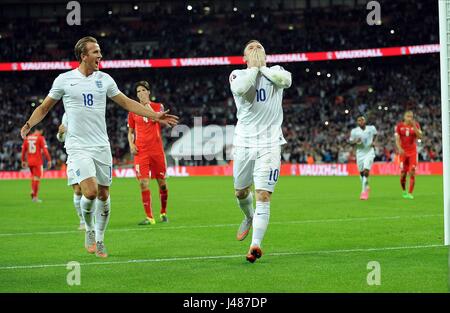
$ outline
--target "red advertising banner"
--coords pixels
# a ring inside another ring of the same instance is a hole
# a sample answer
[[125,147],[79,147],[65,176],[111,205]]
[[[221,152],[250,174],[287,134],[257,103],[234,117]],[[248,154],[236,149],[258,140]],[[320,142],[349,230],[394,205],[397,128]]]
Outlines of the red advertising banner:
[[[281,167],[281,176],[355,176],[359,175],[358,169],[356,164],[352,163],[350,164],[283,164]],[[232,176],[232,165],[226,165],[224,166],[188,166],[168,167],[167,172],[168,176],[184,177],[191,176]],[[399,175],[400,171],[398,164],[394,163],[378,162],[373,164],[371,171],[371,175]],[[443,175],[443,162],[419,162],[416,173],[419,175]],[[32,176],[28,170],[22,171],[0,171],[0,180],[15,179],[28,179]],[[113,176],[119,178],[126,178],[135,177],[135,172],[133,168],[119,168],[113,170]],[[51,170],[44,172],[44,178],[48,179],[57,178],[66,178],[66,173],[62,170]]]
[[[267,56],[267,63],[313,62],[318,61],[327,61],[349,59],[384,57],[401,56],[422,54],[439,53],[440,49],[439,44],[428,44],[426,45],[404,46],[394,47],[363,49],[336,51],[314,52],[305,52],[282,54],[272,54]],[[100,69],[140,68],[188,67],[197,66],[243,65],[244,61],[242,56],[221,56],[219,57],[181,58],[151,59],[119,60],[103,60],[100,64]],[[45,70],[66,70],[75,69],[79,64],[75,61],[52,61],[48,62],[10,62],[0,63],[0,71],[22,71]]]

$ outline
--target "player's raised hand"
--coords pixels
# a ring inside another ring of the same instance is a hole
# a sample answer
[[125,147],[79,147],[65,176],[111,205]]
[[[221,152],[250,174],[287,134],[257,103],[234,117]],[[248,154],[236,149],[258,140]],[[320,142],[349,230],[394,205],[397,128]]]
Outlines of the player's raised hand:
[[154,120],[162,124],[166,125],[170,127],[174,126],[178,124],[179,117],[174,115],[169,114],[167,113],[171,110],[167,110],[163,112],[158,112],[156,113],[157,117]]
[[27,168],[28,167],[28,163],[25,161],[24,160],[21,164],[22,168]]
[[259,67],[259,65],[257,53],[256,49],[254,49],[248,53],[248,67],[250,68],[255,67]]
[[21,135],[22,139],[25,139],[28,133],[30,132],[31,128],[29,123],[27,122],[21,129]]
[[260,49],[255,49],[256,55],[256,61],[257,67],[261,67],[266,66],[266,56],[264,50]]

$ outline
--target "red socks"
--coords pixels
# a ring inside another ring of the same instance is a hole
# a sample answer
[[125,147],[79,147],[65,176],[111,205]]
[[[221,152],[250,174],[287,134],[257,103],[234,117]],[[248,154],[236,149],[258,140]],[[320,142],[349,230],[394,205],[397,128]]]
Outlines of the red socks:
[[146,190],[146,191],[141,192],[142,200],[145,212],[148,218],[153,218],[151,203],[151,199],[150,190]]
[[168,194],[168,190],[166,189],[164,190],[160,190],[161,209],[161,214],[165,214],[166,212],[167,204]]
[[410,176],[410,182],[409,189],[409,193],[412,194],[414,189],[415,181],[415,176]]
[[32,180],[32,196],[33,198],[37,198],[38,196],[39,187],[40,181],[38,180]]

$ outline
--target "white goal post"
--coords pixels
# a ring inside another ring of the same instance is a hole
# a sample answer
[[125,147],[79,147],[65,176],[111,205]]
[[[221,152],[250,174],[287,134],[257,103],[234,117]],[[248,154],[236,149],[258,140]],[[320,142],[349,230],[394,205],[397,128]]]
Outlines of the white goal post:
[[441,98],[442,132],[443,173],[444,203],[444,241],[445,245],[450,245],[450,113],[449,109],[450,105],[449,90],[449,83],[450,69],[449,65],[450,43],[450,0],[439,0],[439,20],[440,54],[441,86]]

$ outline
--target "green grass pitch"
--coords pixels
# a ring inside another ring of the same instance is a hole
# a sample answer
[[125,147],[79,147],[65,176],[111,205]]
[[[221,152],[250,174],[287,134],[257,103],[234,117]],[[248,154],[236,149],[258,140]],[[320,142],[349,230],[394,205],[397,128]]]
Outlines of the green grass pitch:
[[[111,188],[112,214],[105,240],[110,256],[106,261],[84,251],[84,234],[76,230],[78,221],[72,203],[72,192],[64,180],[42,180],[40,195],[44,202],[37,205],[29,199],[30,181],[0,181],[0,292],[448,292],[448,249],[443,246],[443,221],[442,176],[418,177],[416,182],[415,201],[401,199],[398,177],[371,177],[371,200],[364,202],[359,200],[360,182],[358,177],[281,177],[272,199],[270,225],[263,244],[264,256],[253,265],[244,260],[250,241],[250,236],[243,242],[236,241],[235,235],[242,216],[234,198],[231,177],[169,178],[169,223],[143,227],[136,224],[144,218],[137,181],[133,179],[115,179]],[[70,260],[81,263],[81,285],[69,286],[65,280],[69,271],[65,266]],[[381,285],[369,286],[366,280],[370,270],[366,267],[371,260],[379,262],[381,269]],[[154,211],[159,212],[159,198],[154,180],[151,185]]]

